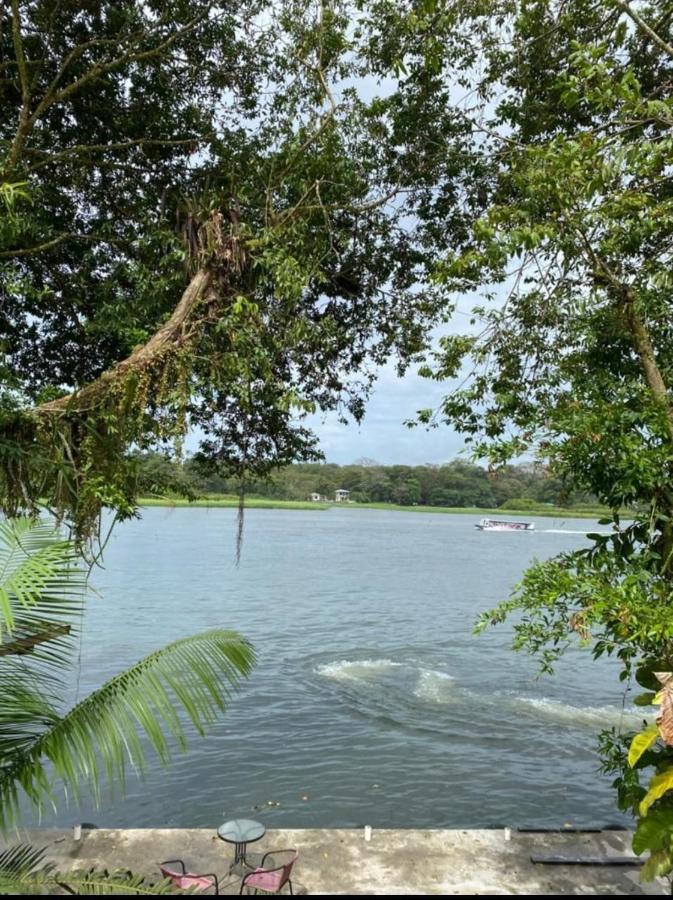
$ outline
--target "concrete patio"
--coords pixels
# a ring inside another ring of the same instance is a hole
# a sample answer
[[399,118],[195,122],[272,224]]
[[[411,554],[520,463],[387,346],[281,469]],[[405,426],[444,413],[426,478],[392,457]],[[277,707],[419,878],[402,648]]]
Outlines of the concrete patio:
[[[509,841],[504,830],[373,830],[370,841],[365,841],[363,829],[270,830],[262,840],[248,847],[248,857],[253,862],[268,849],[298,848],[300,855],[292,876],[296,893],[327,894],[667,894],[667,884],[640,885],[638,867],[619,865],[544,865],[531,863],[530,855],[610,859],[632,857],[629,832],[611,831],[580,833],[531,833],[512,831]],[[35,829],[21,832],[20,839],[46,848],[48,858],[62,872],[92,867],[129,869],[157,880],[159,876],[157,862],[181,856],[196,872],[215,872],[221,879],[221,893],[238,894],[241,876],[227,876],[234,848],[218,839],[214,829],[83,829],[81,839],[75,842],[72,831]]]

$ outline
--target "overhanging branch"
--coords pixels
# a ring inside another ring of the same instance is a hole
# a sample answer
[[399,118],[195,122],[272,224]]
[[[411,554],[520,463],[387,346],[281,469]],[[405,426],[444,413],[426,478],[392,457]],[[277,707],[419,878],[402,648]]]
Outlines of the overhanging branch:
[[209,269],[201,268],[193,277],[168,321],[156,331],[147,343],[134,350],[131,355],[104,373],[95,381],[76,392],[38,406],[33,411],[35,415],[43,416],[69,412],[83,413],[94,409],[112,386],[134,372],[142,371],[167,352],[180,346],[184,339],[186,327],[193,313],[212,285],[212,276]]

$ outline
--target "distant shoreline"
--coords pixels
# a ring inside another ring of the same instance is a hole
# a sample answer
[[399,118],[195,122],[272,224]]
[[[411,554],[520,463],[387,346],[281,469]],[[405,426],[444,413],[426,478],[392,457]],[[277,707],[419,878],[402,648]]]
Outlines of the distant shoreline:
[[[557,507],[547,507],[521,510],[509,509],[466,507],[405,506],[387,503],[332,503],[305,501],[288,501],[251,497],[245,498],[245,509],[278,509],[324,511],[332,509],[368,509],[437,514],[457,514],[506,517],[517,516],[560,518],[597,519],[609,516],[609,510],[601,509],[577,509]],[[167,507],[235,508],[239,505],[236,497],[209,496],[192,501],[182,498],[159,497],[141,498],[137,501],[140,507]]]

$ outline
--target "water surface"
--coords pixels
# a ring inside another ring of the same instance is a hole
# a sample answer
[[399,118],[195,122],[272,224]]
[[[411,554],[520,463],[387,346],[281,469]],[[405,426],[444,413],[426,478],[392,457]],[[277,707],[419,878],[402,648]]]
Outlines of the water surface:
[[106,553],[106,569],[93,578],[101,596],[92,600],[84,622],[80,690],[82,695],[146,653],[186,634],[213,627],[235,628],[254,641],[260,661],[224,717],[205,740],[196,737],[168,770],[153,766],[144,783],[131,779],[126,799],[107,802],[103,809],[61,810],[55,821],[65,824],[85,818],[101,826],[214,826],[232,816],[259,817],[269,826],[484,827],[511,824],[549,826],[619,822],[608,778],[599,775],[594,735],[604,726],[636,727],[643,716],[625,699],[610,662],[593,662],[589,653],[573,652],[554,677],[537,680],[534,660],[508,650],[511,630],[503,625],[475,638],[471,632],[477,614],[505,598],[530,560],[581,546],[594,522],[536,518],[537,533],[481,533],[474,528],[475,516],[349,509],[322,511],[248,510],[241,567],[233,564],[235,509],[149,508],[140,520],[117,527]]

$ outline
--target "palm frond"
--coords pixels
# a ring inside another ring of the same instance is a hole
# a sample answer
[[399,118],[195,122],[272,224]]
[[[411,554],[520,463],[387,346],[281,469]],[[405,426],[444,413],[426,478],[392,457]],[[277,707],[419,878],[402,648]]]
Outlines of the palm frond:
[[[71,626],[81,612],[86,592],[86,574],[71,543],[65,540],[52,521],[19,518],[0,522],[0,649],[13,638],[33,639],[51,626]],[[71,643],[67,638],[68,630],[62,630],[63,641],[57,653],[51,646],[46,654],[52,665],[68,657],[61,652]],[[45,656],[45,646],[38,646],[37,657]]]
[[51,875],[53,867],[44,863],[44,851],[27,845],[19,845],[0,852],[0,894],[4,895],[25,894],[35,893]]
[[0,895],[8,895],[64,892],[69,894],[86,895],[117,895],[150,896],[176,893],[170,880],[160,879],[156,884],[127,870],[106,871],[93,869],[60,873],[52,863],[44,863],[45,851],[28,845],[19,845],[0,852]]
[[10,763],[17,752],[30,748],[42,733],[59,721],[62,702],[59,696],[65,686],[64,673],[74,656],[73,624],[77,615],[81,614],[86,592],[86,578],[71,545],[63,539],[53,522],[21,518],[0,522],[0,772]]
[[54,727],[60,720],[59,712],[42,689],[34,689],[22,678],[10,677],[2,680],[2,691],[0,695],[0,770],[9,763],[17,752],[30,749],[35,740],[48,728]]
[[99,781],[103,771],[123,789],[128,765],[141,774],[146,764],[144,737],[164,764],[171,758],[168,735],[184,750],[187,744],[183,720],[185,716],[200,734],[222,712],[232,692],[253,667],[255,656],[252,646],[234,631],[216,630],[181,639],[151,654],[102,686],[29,743],[21,743],[0,768],[0,831],[16,821],[21,793],[39,810],[51,798],[53,775],[75,796],[79,796],[80,785],[87,784],[95,800],[100,801]]
[[153,883],[143,876],[134,875],[131,871],[123,870],[112,871],[91,869],[85,872],[56,873],[52,878],[53,883],[69,894],[86,895],[106,895],[149,896],[184,893],[176,890],[170,880],[161,879]]

